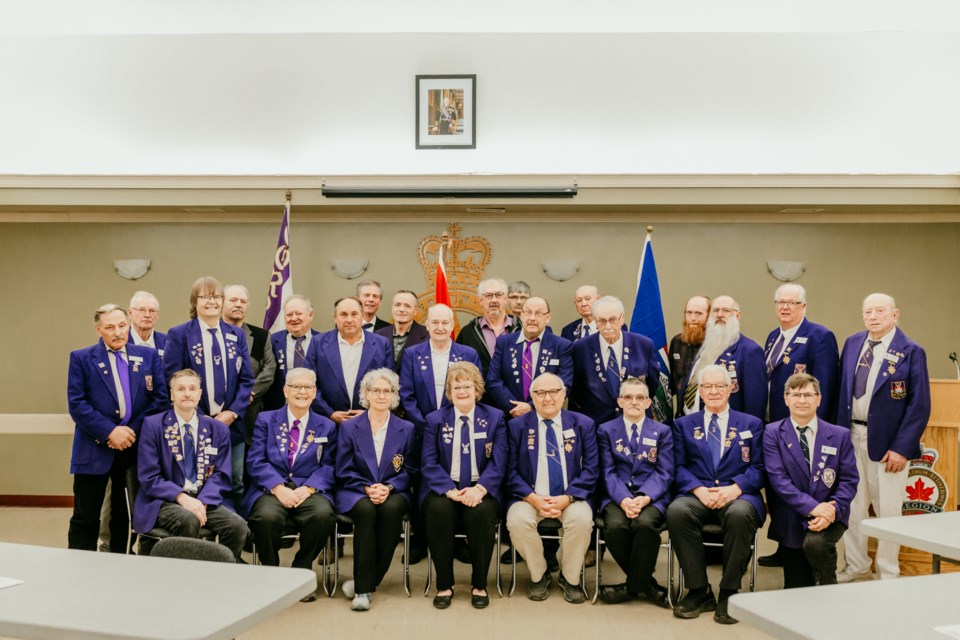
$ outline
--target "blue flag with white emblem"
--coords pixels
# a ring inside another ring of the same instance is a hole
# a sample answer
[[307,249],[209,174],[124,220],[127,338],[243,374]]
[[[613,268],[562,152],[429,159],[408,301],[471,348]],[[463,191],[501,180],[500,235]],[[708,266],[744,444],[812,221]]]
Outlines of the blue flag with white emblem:
[[661,422],[667,422],[672,416],[672,402],[669,390],[669,370],[667,354],[668,344],[659,285],[650,233],[648,233],[644,245],[638,272],[636,297],[629,328],[632,333],[640,333],[652,340],[660,368],[660,386],[652,400],[652,410],[654,418]]

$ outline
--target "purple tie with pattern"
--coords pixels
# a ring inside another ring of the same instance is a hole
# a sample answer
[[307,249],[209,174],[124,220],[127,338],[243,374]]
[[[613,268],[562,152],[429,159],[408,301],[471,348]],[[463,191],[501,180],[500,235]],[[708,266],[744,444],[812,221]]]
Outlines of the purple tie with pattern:
[[305,367],[306,360],[306,356],[303,348],[303,344],[305,340],[305,336],[294,337],[295,344],[294,349],[293,368]]
[[534,376],[534,368],[532,349],[532,344],[539,342],[539,338],[535,338],[537,339],[525,341],[522,356],[522,384],[523,400],[530,401],[530,394],[529,390]]
[[867,383],[874,359],[874,348],[881,342],[876,340],[868,340],[868,346],[863,353],[857,365],[854,382],[854,398],[860,399],[866,393]]
[[783,342],[783,333],[781,332],[777,340],[768,355],[768,358],[766,364],[766,371],[768,380],[772,374],[772,372],[776,365]]
[[300,427],[301,421],[298,419],[294,419],[293,426],[289,433],[288,454],[288,466],[291,470],[294,464],[296,452],[299,447],[298,445],[300,436]]

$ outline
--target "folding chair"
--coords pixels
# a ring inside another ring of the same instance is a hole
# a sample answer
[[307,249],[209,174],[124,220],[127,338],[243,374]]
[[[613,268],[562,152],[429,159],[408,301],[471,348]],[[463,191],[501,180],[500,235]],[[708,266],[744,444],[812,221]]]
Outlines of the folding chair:
[[[128,519],[128,534],[125,553],[130,554],[133,535],[138,535],[138,555],[150,555],[153,548],[159,541],[173,536],[169,531],[156,527],[145,533],[135,534],[132,523],[132,511],[136,496],[139,490],[139,480],[136,467],[132,466],[127,469],[125,476],[126,483],[125,492],[125,497]],[[208,541],[216,541],[216,535],[208,529],[200,528],[200,539]]]
[[[285,525],[281,537],[281,541],[286,541],[299,542],[300,536],[300,532],[297,527],[296,523],[288,521]],[[255,538],[253,538],[252,549],[253,565],[259,565],[260,561],[256,549],[256,543]]]
[[[563,529],[561,521],[555,518],[545,518],[538,523],[537,530],[539,536],[543,539],[548,539],[561,540],[563,536]],[[511,598],[516,588],[517,578],[517,557],[516,546],[512,545],[511,585],[508,594]],[[585,597],[588,596],[585,585],[585,565],[582,559],[581,568],[581,572],[579,585]],[[600,560],[598,555],[598,565]]]
[[[590,603],[595,604],[599,596],[602,578],[601,562],[602,558],[601,550],[605,543],[604,537],[606,525],[605,519],[601,513],[595,516],[595,534],[597,554],[597,561],[595,567],[595,591]],[[671,542],[668,535],[665,542],[661,542],[660,548],[667,550],[667,558],[668,602],[673,607],[679,600],[679,589],[674,588],[675,581],[674,574],[674,557]]]
[[[703,534],[704,546],[723,548],[723,538],[722,529],[719,524],[706,524],[703,528]],[[759,529],[754,535],[754,540],[751,546],[751,553],[749,591],[755,591],[757,569],[758,563],[758,547],[757,542]],[[683,570],[679,571],[677,594],[681,594],[683,589]],[[671,593],[673,586],[671,582]]]
[[[501,552],[501,521],[497,520],[495,528],[495,540],[496,546],[493,559],[496,566],[496,579],[498,596],[502,598],[503,594],[501,582],[501,569],[499,559]],[[424,592],[424,596],[428,598],[432,585],[432,578],[433,574],[432,567],[432,555],[428,544],[426,557],[427,565],[427,574]],[[467,535],[464,533],[456,533],[454,539],[466,539]]]
[[[349,516],[337,513],[332,541],[324,546],[322,557],[323,587],[325,594],[332,598],[336,592],[340,574],[337,547],[340,540],[354,537],[353,530],[354,523]],[[403,584],[407,597],[411,596],[409,573],[410,521],[407,513],[403,518],[403,526],[401,536],[403,543]],[[331,572],[329,555],[333,555],[332,572]]]

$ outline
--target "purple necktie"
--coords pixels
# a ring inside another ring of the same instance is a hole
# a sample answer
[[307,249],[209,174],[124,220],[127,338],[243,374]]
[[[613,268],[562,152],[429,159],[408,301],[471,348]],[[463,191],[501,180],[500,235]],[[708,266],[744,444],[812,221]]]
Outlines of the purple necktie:
[[854,398],[860,399],[866,393],[867,383],[874,359],[874,348],[881,342],[876,340],[868,340],[868,346],[858,362],[855,373],[854,386]]
[[294,419],[293,426],[289,434],[288,459],[288,467],[292,469],[294,462],[296,452],[299,447],[300,427],[301,421],[298,419]]
[[472,484],[472,442],[470,437],[469,420],[469,416],[461,416],[460,441],[460,460],[459,489],[464,489],[469,488]]
[[530,401],[530,395],[529,391],[534,375],[534,367],[532,349],[532,344],[539,342],[539,337],[531,341],[525,341],[522,356],[522,384],[523,400]]
[[128,364],[120,351],[110,351],[114,357],[116,371],[120,382],[124,400],[125,412],[120,424],[127,425],[132,414],[132,399],[131,395]]
[[225,400],[226,386],[223,357],[221,351],[216,328],[209,328],[208,330],[212,339],[211,352],[213,363],[214,400],[221,408]]
[[582,325],[581,339],[589,337],[590,333],[590,327],[587,323]]
[[722,447],[721,434],[717,414],[712,413],[708,426],[708,440],[710,447],[715,471],[719,466],[722,455]]
[[306,336],[294,337],[295,342],[293,364],[295,368],[305,367],[306,361],[306,356],[303,347],[303,343]]
[[783,343],[783,333],[781,332],[778,338],[768,356],[766,364],[766,372],[768,380],[771,376],[774,369]]

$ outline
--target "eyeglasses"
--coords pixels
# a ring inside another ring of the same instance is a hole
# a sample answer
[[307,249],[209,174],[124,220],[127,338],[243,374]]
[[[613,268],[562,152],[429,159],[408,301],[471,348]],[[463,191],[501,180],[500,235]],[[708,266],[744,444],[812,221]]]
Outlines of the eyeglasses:
[[199,295],[197,299],[204,300],[208,300],[221,301],[224,299],[223,295]]
[[131,309],[135,311],[144,315],[158,315],[159,309],[146,308],[142,307],[135,307]]
[[476,388],[474,385],[460,385],[456,386],[452,386],[450,391],[457,392],[463,392],[473,390]]
[[703,384],[698,387],[702,390],[706,391],[723,390],[729,387],[731,385],[723,384]]
[[645,395],[623,395],[619,397],[626,402],[641,402],[649,399],[649,396]]
[[711,310],[711,314],[718,315],[730,315],[739,312],[739,309],[733,308],[720,307],[716,307]]
[[316,390],[317,387],[314,385],[290,385],[286,385],[286,387],[296,392],[308,392]]
[[503,299],[505,296],[505,294],[501,292],[495,293],[486,293],[482,294],[481,298],[485,300],[498,299]]
[[775,300],[774,302],[775,306],[780,307],[790,307],[794,308],[803,305],[804,303],[800,301],[780,300]]
[[391,388],[371,388],[366,391],[370,394],[377,396],[386,396],[394,394],[396,392]]
[[537,390],[531,391],[531,394],[539,399],[546,397],[557,398],[564,389],[562,388],[556,388],[558,389],[553,389]]
[[541,319],[545,317],[549,313],[541,311],[535,311],[537,312],[524,310],[519,314],[523,317]]
[[795,399],[810,400],[820,395],[819,393],[801,393],[791,392],[786,394],[787,396]]

